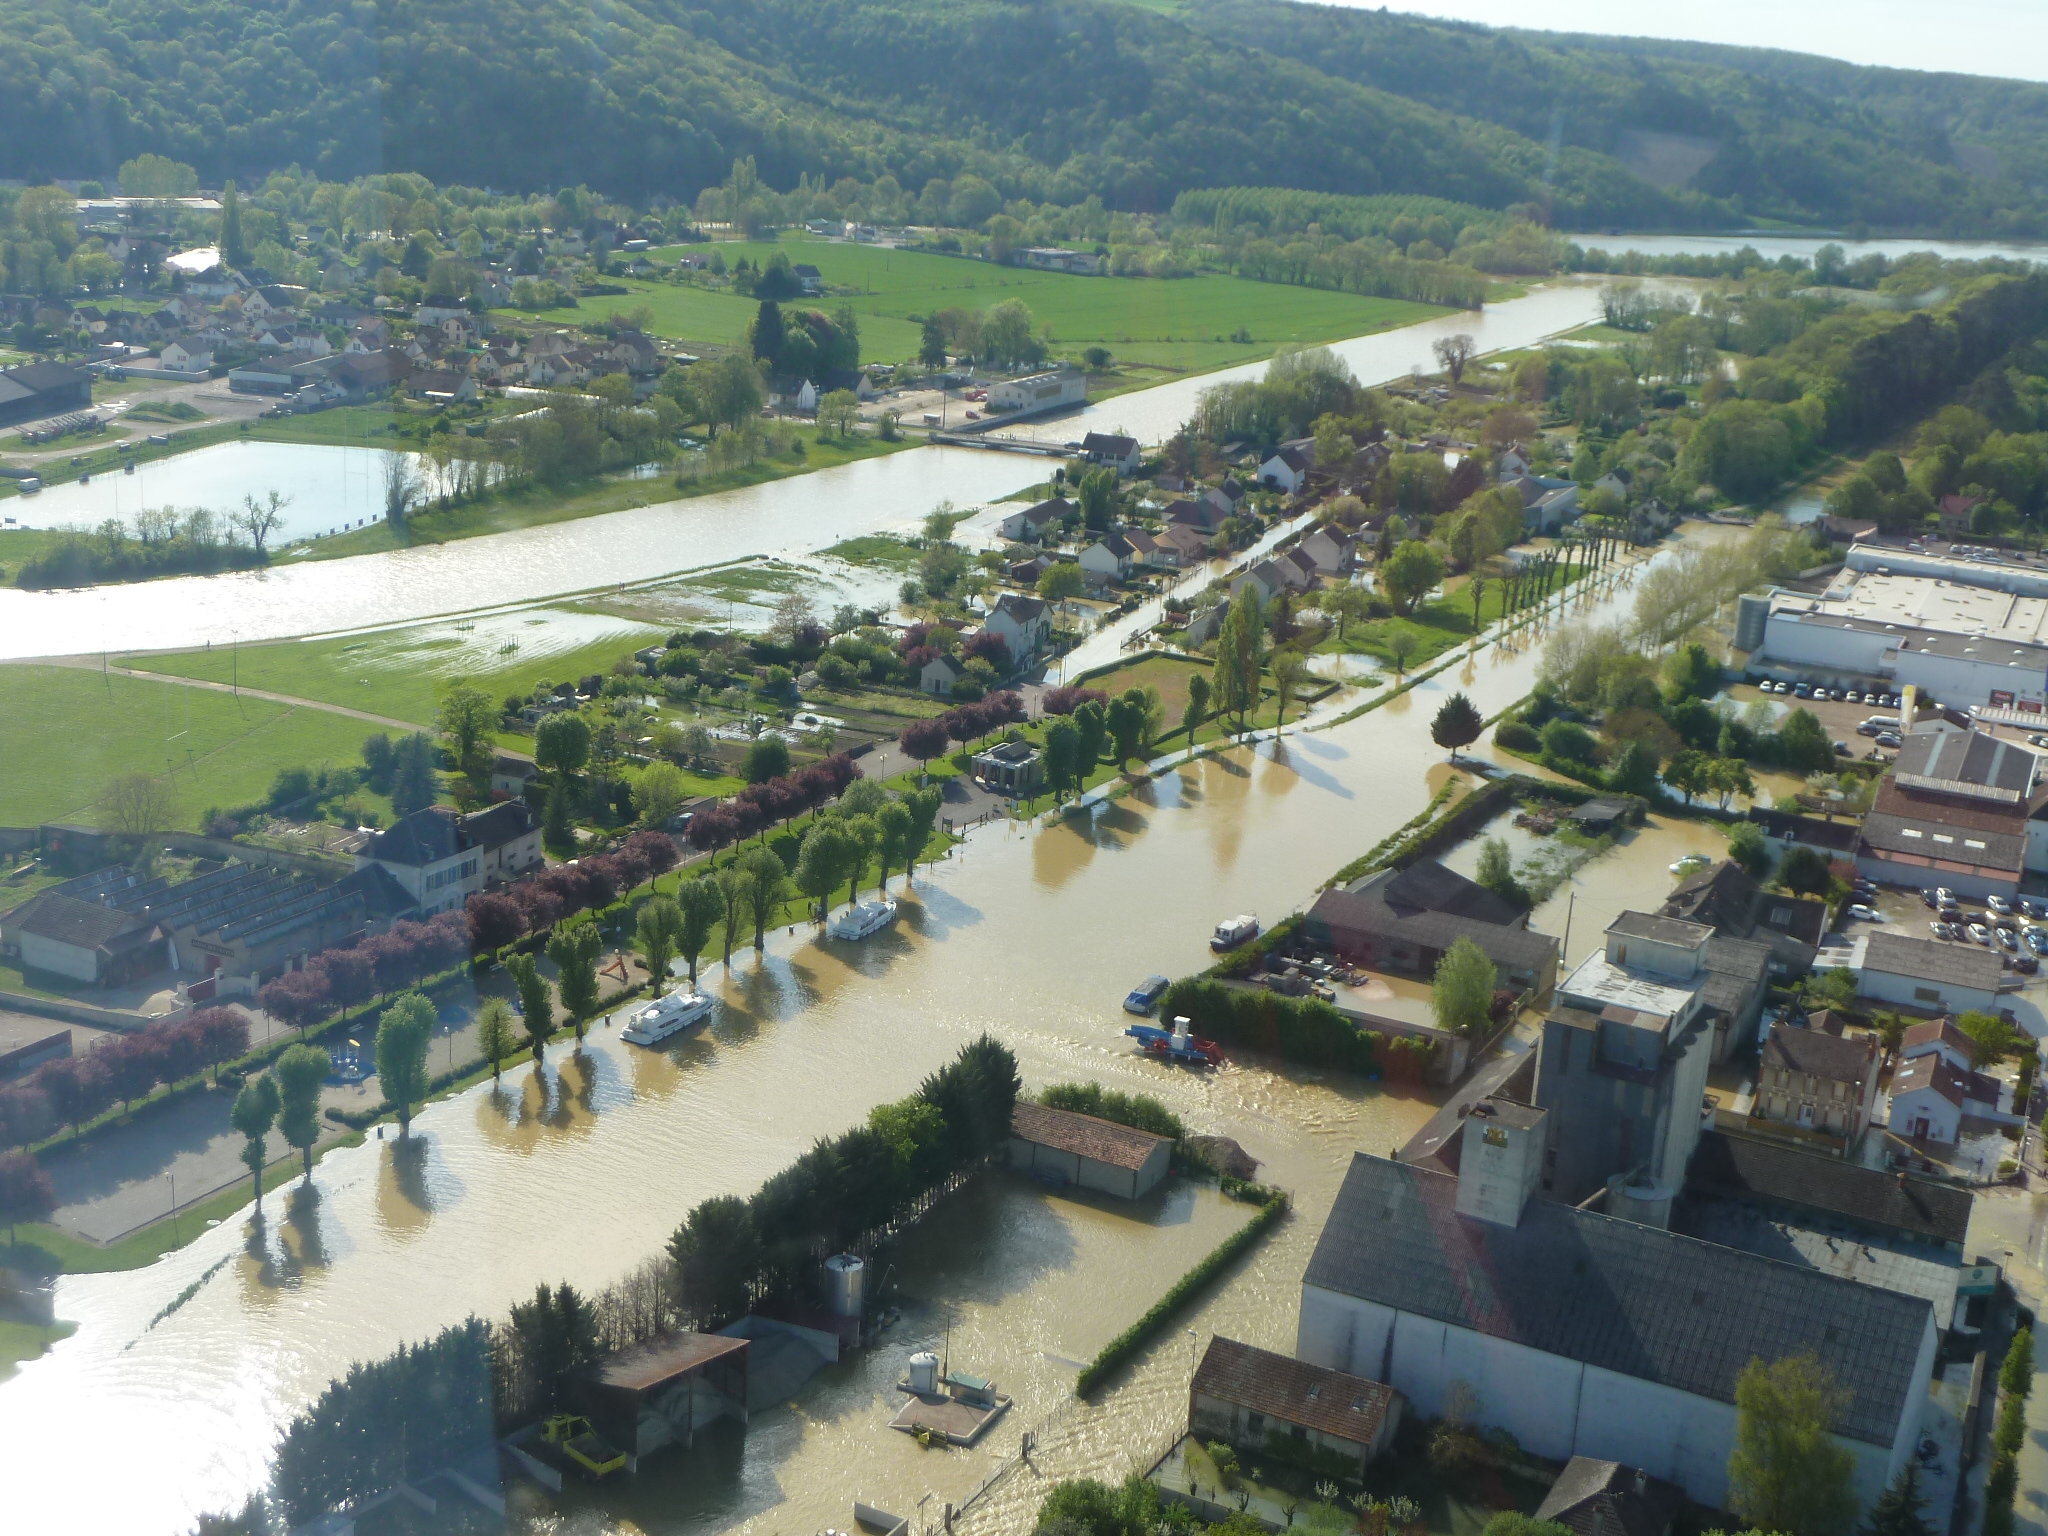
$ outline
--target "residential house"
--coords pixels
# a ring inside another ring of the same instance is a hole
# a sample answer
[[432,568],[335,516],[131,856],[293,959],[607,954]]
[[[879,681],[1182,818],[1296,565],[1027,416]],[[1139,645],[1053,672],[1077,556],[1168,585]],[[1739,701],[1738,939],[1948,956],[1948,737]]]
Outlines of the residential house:
[[[1810,969],[1827,923],[1827,907],[1822,901],[1764,889],[1752,876],[1728,859],[1683,878],[1662,906],[1661,915],[1709,924],[1719,934],[1769,944],[1773,950],[1772,968],[1780,974],[1799,975]],[[1594,831],[1581,820],[1581,831]]]
[[1684,1491],[1675,1484],[1623,1463],[1575,1455],[1555,1481],[1533,1519],[1564,1526],[1576,1536],[1667,1536],[1685,1501]]
[[1527,913],[1432,860],[1421,860],[1403,870],[1387,870],[1321,893],[1304,918],[1302,933],[1312,945],[1364,968],[1429,977],[1458,938],[1469,938],[1495,963],[1501,987],[1545,995],[1555,982],[1558,950],[1556,939],[1527,929]]
[[1037,269],[1080,275],[1099,275],[1106,271],[1106,258],[1091,252],[1072,251],[1060,248],[1027,248],[1016,253],[1016,259],[1020,264]]
[[1521,494],[1524,506],[1524,528],[1527,533],[1539,536],[1553,534],[1578,516],[1579,487],[1571,480],[1529,475],[1525,473],[1508,482]]
[[967,674],[964,665],[954,656],[940,651],[926,662],[919,675],[919,690],[938,697],[950,697],[954,683]]
[[1627,501],[1630,484],[1630,478],[1625,470],[1617,469],[1601,475],[1593,484],[1593,488],[1609,492],[1625,505]]
[[1262,608],[1271,605],[1283,590],[1288,590],[1288,584],[1275,562],[1264,560],[1235,576],[1229,584],[1229,596],[1236,599],[1248,591],[1254,595]]
[[1193,529],[1207,539],[1211,539],[1221,532],[1225,524],[1233,514],[1230,508],[1218,500],[1205,496],[1175,501],[1166,507],[1164,517],[1168,527],[1183,527]]
[[1016,1103],[1008,1146],[1008,1164],[1043,1181],[1073,1185],[1129,1199],[1139,1199],[1157,1185],[1169,1170],[1173,1144],[1171,1139],[1095,1117],[1052,1108],[1021,1099]]
[[586,365],[578,360],[574,352],[547,352],[529,359],[526,372],[527,383],[540,388],[573,387],[588,381],[590,374]]
[[1959,1013],[1972,1010],[1995,1011],[2003,969],[1997,953],[1974,946],[1944,943],[1887,931],[1875,931],[1864,936],[1858,990],[1861,997],[1926,1014]]
[[1259,479],[1267,488],[1291,495],[1301,491],[1315,462],[1313,439],[1284,443],[1259,465]]
[[983,628],[1003,638],[1012,658],[1019,662],[1038,655],[1050,638],[1051,618],[1046,604],[1034,596],[1006,593],[999,597]]
[[1228,616],[1230,600],[1227,595],[1209,607],[1196,609],[1191,615],[1182,637],[1183,645],[1190,650],[1197,649],[1215,639]]
[[1179,568],[1198,566],[1208,559],[1212,548],[1212,538],[1197,527],[1184,523],[1176,523],[1167,525],[1158,536],[1162,563]]
[[1005,516],[996,526],[996,533],[1004,539],[1021,542],[1039,542],[1048,528],[1056,528],[1068,518],[1078,516],[1078,504],[1060,497],[1054,497]]
[[431,806],[401,819],[390,828],[374,835],[354,857],[357,870],[376,866],[386,870],[426,916],[461,907],[467,896],[483,889],[494,879],[507,879],[543,865],[539,824],[522,800],[510,800],[464,817],[447,806]]
[[1151,569],[1178,569],[1182,563],[1180,552],[1174,546],[1164,543],[1147,530],[1135,527],[1122,529],[1122,535],[1131,548],[1135,565]]
[[1960,1139],[1963,1119],[1993,1120],[2000,1117],[2000,1097],[1998,1081],[1974,1072],[1958,1070],[1942,1055],[1929,1053],[1901,1063],[1891,1080],[1889,1129],[1895,1135],[1915,1140],[1928,1140],[1952,1145]]
[[1497,462],[1498,477],[1503,483],[1515,481],[1531,471],[1531,461],[1519,446],[1510,446],[1502,452]]
[[1974,1071],[1976,1064],[1976,1046],[1974,1041],[1960,1029],[1951,1017],[1945,1016],[1917,1023],[1904,1030],[1898,1055],[1901,1062],[1928,1056],[1938,1056],[1959,1072]]
[[791,270],[798,283],[802,293],[806,296],[815,296],[822,293],[824,282],[820,270],[813,264],[796,264]]
[[406,392],[410,398],[440,400],[458,403],[470,403],[480,399],[480,393],[473,375],[445,370],[420,370],[412,373],[406,382]]
[[1298,544],[1275,555],[1275,561],[1281,568],[1283,577],[1294,590],[1307,591],[1320,585],[1320,574],[1314,557]]
[[1140,449],[1136,440],[1128,435],[1090,432],[1083,436],[1081,454],[1089,463],[1116,467],[1121,475],[1127,477],[1135,473],[1141,461]]
[[537,780],[539,771],[535,762],[530,757],[499,749],[494,754],[489,788],[495,793],[522,798],[528,786]]
[[1084,548],[1079,555],[1079,564],[1092,582],[1103,585],[1117,583],[1127,579],[1137,558],[1136,550],[1120,531],[1111,530]]
[[1758,1116],[1771,1122],[1835,1136],[1852,1145],[1868,1126],[1875,1099],[1882,1052],[1875,1035],[1857,1037],[1782,1023],[1773,1024],[1763,1049],[1755,1103]]
[[1010,582],[1027,590],[1035,587],[1040,576],[1057,562],[1050,555],[1040,554],[1028,560],[1011,564],[1007,570],[1007,577]]
[[[1621,1462],[1678,1485],[1690,1499],[1714,1509],[1725,1504],[1737,1428],[1736,1383],[1753,1360],[1812,1354],[1845,1396],[1829,1435],[1850,1458],[1850,1484],[1859,1506],[1869,1506],[1914,1457],[1940,1344],[1931,1300],[1787,1262],[1536,1195],[1551,1144],[1568,1140],[1539,1109],[1492,1100],[1467,1115],[1457,1175],[1356,1152],[1303,1277],[1296,1356],[1310,1363],[1386,1382],[1406,1396],[1417,1414],[1437,1418],[1462,1403],[1478,1428],[1507,1431],[1524,1453],[1559,1462],[1582,1456]],[[1601,1078],[1607,1104],[1634,1097],[1635,1080],[1627,1073]],[[1697,1095],[1681,1111],[1697,1124]]]
[[1274,1440],[1294,1442],[1305,1454],[1339,1458],[1353,1478],[1390,1446],[1406,1405],[1402,1395],[1386,1384],[1314,1365],[1218,1335],[1212,1337],[1189,1387],[1188,1431],[1205,1442],[1218,1441],[1261,1455]]
[[1304,538],[1296,548],[1310,559],[1316,572],[1324,578],[1347,581],[1357,567],[1356,539],[1328,525],[1318,527]]
[[199,342],[189,342],[174,339],[164,345],[159,354],[159,366],[164,370],[196,376],[208,373],[213,365],[213,351]]
[[1973,530],[1973,519],[1976,509],[1985,502],[1985,498],[1963,494],[1948,494],[1939,498],[1937,505],[1940,536],[1951,540],[1968,538]]

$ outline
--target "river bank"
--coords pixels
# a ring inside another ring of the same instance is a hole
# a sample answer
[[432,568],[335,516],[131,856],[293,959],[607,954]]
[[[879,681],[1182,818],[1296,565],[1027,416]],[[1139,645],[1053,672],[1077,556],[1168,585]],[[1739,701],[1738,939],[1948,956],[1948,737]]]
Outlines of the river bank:
[[[314,1197],[260,1233],[233,1219],[144,1271],[60,1280],[56,1312],[80,1330],[0,1390],[0,1431],[37,1472],[14,1480],[12,1504],[83,1529],[175,1530],[260,1483],[275,1427],[341,1368],[559,1279],[599,1288],[660,1243],[684,1210],[710,1194],[745,1192],[806,1147],[909,1088],[984,1028],[1017,1050],[1028,1087],[1080,1078],[1158,1095],[1195,1130],[1235,1136],[1262,1163],[1261,1178],[1294,1191],[1298,1213],[1180,1323],[1287,1348],[1301,1269],[1350,1149],[1395,1145],[1432,1111],[1428,1095],[1246,1059],[1199,1078],[1133,1056],[1116,1002],[1139,974],[1199,969],[1217,916],[1250,909],[1272,920],[1312,899],[1333,845],[1368,848],[1429,803],[1444,763],[1426,728],[1443,696],[1462,687],[1489,716],[1527,693],[1537,649],[1484,648],[1347,725],[1215,753],[1043,829],[993,822],[905,892],[897,928],[858,947],[777,932],[764,956],[706,976],[722,1010],[706,1031],[667,1051],[638,1052],[609,1038],[437,1104],[416,1119],[414,1162],[396,1163],[391,1141],[335,1150],[315,1172]],[[939,1273],[918,1281],[959,1356],[1001,1379],[1020,1404],[985,1452],[932,1459],[875,1424],[876,1395],[855,1385],[760,1415],[746,1436],[703,1467],[702,1496],[645,1529],[708,1533],[771,1511],[780,1529],[841,1523],[853,1490],[912,1506],[924,1492],[963,1497],[1026,1428],[1041,1427],[1034,1463],[1049,1474],[1113,1469],[1168,1430],[1185,1401],[1186,1352],[1157,1346],[1095,1403],[1041,1422],[1071,1395],[1074,1367],[1144,1310],[1097,1269],[1083,1230],[1122,1231],[1118,1213],[1043,1205],[1051,1243],[1029,1276],[976,1263],[986,1225],[965,1224]],[[130,1448],[132,1477],[96,1480],[79,1459],[108,1434]],[[976,1513],[1013,1521],[1031,1500],[1032,1474],[1000,1483]],[[147,1320],[222,1259],[229,1261],[176,1313],[152,1329]],[[1179,1272],[1133,1248],[1115,1262]]]

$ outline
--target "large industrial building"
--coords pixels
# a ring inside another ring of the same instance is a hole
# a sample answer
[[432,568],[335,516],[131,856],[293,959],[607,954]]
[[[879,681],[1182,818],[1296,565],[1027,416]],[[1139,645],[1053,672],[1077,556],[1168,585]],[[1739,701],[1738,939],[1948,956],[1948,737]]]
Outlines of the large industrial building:
[[1945,703],[2040,711],[2048,702],[2048,563],[2001,552],[1935,543],[1916,546],[1862,540],[1850,547],[1842,571],[1819,594],[1781,589],[1740,599],[1736,641],[1757,671],[1852,687],[1874,685],[1895,693],[1911,683]]

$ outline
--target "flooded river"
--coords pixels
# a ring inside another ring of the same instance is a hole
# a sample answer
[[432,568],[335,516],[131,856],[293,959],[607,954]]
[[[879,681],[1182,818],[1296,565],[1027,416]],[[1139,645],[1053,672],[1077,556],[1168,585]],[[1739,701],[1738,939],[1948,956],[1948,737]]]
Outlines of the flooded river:
[[[766,485],[445,544],[242,573],[48,594],[0,588],[0,659],[199,646],[397,624],[446,613],[523,604],[765,554],[807,554],[854,535],[915,525],[942,499],[963,507],[1001,496],[1044,475],[1045,461],[982,449],[926,448],[824,470]],[[1487,309],[1336,344],[1361,379],[1378,383],[1434,366],[1430,344],[1447,332],[1468,331],[1488,350],[1525,345],[1586,322],[1597,312],[1597,286],[1562,282]],[[1223,379],[1260,374],[1263,364],[1139,391],[1032,429],[1052,441],[1076,440],[1087,430],[1128,430],[1147,443],[1165,439],[1191,414],[1198,391]],[[234,447],[219,464],[247,463],[250,476],[205,479],[220,506],[275,489],[324,508],[339,472],[326,457],[348,450],[273,445],[263,460],[236,461]],[[176,471],[172,459],[151,471],[167,487]],[[286,529],[329,526],[327,513]]]
[[[1029,1087],[1080,1077],[1159,1094],[1198,1131],[1233,1135],[1299,1198],[1298,1213],[1185,1325],[1289,1348],[1301,1270],[1351,1150],[1387,1151],[1423,1120],[1431,1106],[1414,1092],[1247,1062],[1201,1078],[1134,1059],[1122,1033],[1121,994],[1146,972],[1186,973],[1206,962],[1205,935],[1220,916],[1251,909],[1270,921],[1308,902],[1332,869],[1422,810],[1445,765],[1426,728],[1446,692],[1464,686],[1488,715],[1527,692],[1539,651],[1490,650],[1350,724],[1190,765],[1070,825],[986,828],[919,881],[896,930],[855,949],[785,934],[714,982],[725,1006],[706,1034],[663,1052],[631,1051],[600,1030],[586,1049],[432,1107],[415,1122],[413,1149],[377,1139],[321,1163],[311,1200],[288,1218],[280,1195],[260,1236],[239,1216],[145,1271],[64,1279],[56,1307],[79,1331],[0,1388],[9,1523],[27,1529],[172,1533],[261,1483],[278,1424],[348,1365],[477,1312],[492,1316],[545,1280],[599,1287],[658,1249],[690,1205],[714,1193],[745,1193],[812,1143],[900,1094],[983,1029],[1014,1046]],[[1160,1444],[1183,1411],[1190,1350],[1174,1335],[1094,1407],[1072,1406],[1071,1373],[1247,1211],[1203,1191],[1128,1211],[997,1179],[939,1216],[901,1253],[891,1290],[907,1317],[870,1358],[838,1367],[803,1397],[664,1475],[675,1496],[627,1500],[646,1530],[804,1532],[846,1524],[854,1494],[906,1514],[926,1492],[957,1503],[1047,1415],[1036,1466],[1001,1481],[974,1515],[1007,1530],[1036,1505],[1036,1477],[1113,1471]],[[1018,1406],[973,1452],[926,1453],[883,1425],[898,1404],[887,1384],[912,1346],[948,1335],[956,1363],[1000,1382]],[[210,1272],[194,1296],[153,1326],[152,1319]],[[103,1475],[108,1447],[119,1447],[121,1476]]]

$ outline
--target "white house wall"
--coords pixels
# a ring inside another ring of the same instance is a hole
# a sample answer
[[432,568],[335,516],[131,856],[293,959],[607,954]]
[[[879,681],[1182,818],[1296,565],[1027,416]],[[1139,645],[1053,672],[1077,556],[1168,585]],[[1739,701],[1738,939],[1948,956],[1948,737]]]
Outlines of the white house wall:
[[[1867,967],[1862,970],[1858,990],[1860,996],[1929,1012],[1996,1011],[1997,994],[1969,987],[1888,973]],[[1931,880],[1931,884],[1945,883]]]
[[1898,635],[1852,629],[1825,624],[1803,623],[1795,613],[1773,613],[1766,622],[1764,640],[1757,657],[1788,666],[1831,670],[1863,676],[1888,675],[1883,657],[1897,643]]
[[95,951],[33,933],[18,933],[22,963],[24,970],[37,970],[88,983],[95,983],[98,979],[97,957]]

